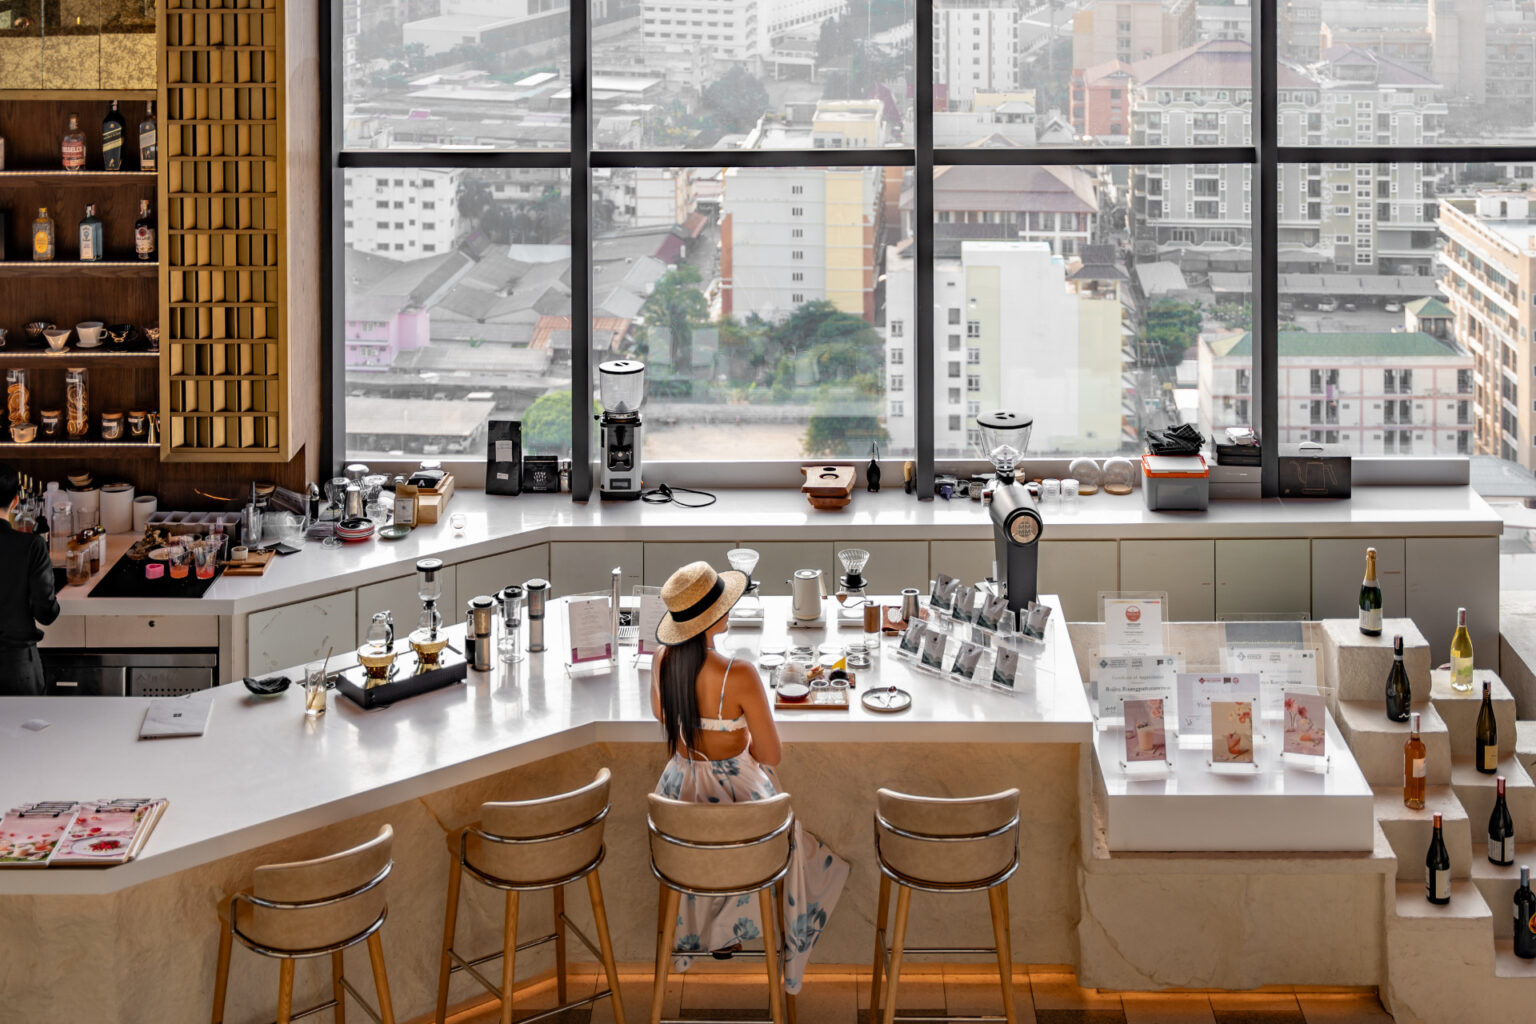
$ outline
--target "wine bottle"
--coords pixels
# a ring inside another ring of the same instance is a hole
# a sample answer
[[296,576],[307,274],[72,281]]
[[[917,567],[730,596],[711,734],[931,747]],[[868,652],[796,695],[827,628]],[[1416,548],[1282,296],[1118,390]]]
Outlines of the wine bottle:
[[1490,816],[1488,831],[1488,844],[1487,855],[1490,862],[1502,866],[1508,866],[1513,864],[1515,853],[1515,842],[1513,821],[1506,801],[1506,781],[1504,776],[1498,776],[1496,786],[1496,800]]
[[1437,813],[1433,817],[1433,833],[1426,857],[1426,898],[1431,904],[1444,905],[1450,903],[1451,889],[1451,870],[1449,854],[1443,838],[1443,823],[1441,814]]
[[1410,736],[1404,747],[1404,801],[1406,806],[1413,809],[1423,809],[1425,805],[1425,791],[1427,776],[1427,749],[1420,735],[1420,714],[1413,713]]
[[99,261],[104,259],[104,230],[102,222],[96,214],[95,204],[87,204],[85,211],[85,215],[79,224],[79,257],[81,261]]
[[155,227],[148,199],[141,199],[138,219],[135,223],[134,235],[135,241],[135,254],[140,261],[152,261],[155,257],[156,246]]
[[1380,636],[1382,631],[1383,603],[1381,589],[1377,580],[1377,552],[1375,547],[1367,548],[1365,576],[1360,588],[1359,603],[1359,628],[1361,633],[1368,636]]
[[1491,701],[1491,683],[1485,681],[1483,685],[1483,697],[1476,724],[1476,767],[1479,772],[1486,774],[1493,774],[1497,771],[1498,751],[1498,740],[1496,719]]
[[151,99],[144,119],[138,125],[139,143],[139,166],[141,171],[155,171],[157,167],[158,148],[157,141],[157,126],[154,114],[154,103]]
[[40,207],[33,225],[32,235],[33,241],[33,261],[52,261],[55,257],[55,232],[54,223],[46,207]]
[[1520,870],[1520,885],[1513,896],[1514,919],[1513,942],[1514,953],[1519,957],[1526,959],[1536,959],[1536,894],[1530,889],[1530,867],[1522,866]]
[[1451,687],[1458,692],[1469,693],[1473,691],[1473,648],[1469,633],[1466,627],[1466,608],[1459,608],[1457,614],[1457,624],[1450,647],[1451,661]]
[[86,161],[86,146],[84,132],[79,128],[79,114],[71,113],[68,119],[68,126],[61,140],[62,161],[64,169],[73,171],[83,169]]
[[102,123],[102,148],[104,169],[108,171],[120,171],[123,167],[123,145],[126,128],[125,122],[118,110],[118,103],[114,99]]
[[1403,660],[1403,641],[1400,635],[1394,637],[1394,660],[1386,684],[1386,713],[1389,720],[1400,722],[1410,721],[1411,691]]

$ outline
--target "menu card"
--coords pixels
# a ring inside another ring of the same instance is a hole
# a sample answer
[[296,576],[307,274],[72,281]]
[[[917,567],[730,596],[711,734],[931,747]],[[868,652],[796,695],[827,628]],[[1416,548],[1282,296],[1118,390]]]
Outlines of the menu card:
[[0,820],[0,866],[14,866],[44,867],[81,807],[73,801],[57,801],[24,804],[7,812]]
[[657,631],[666,611],[666,607],[657,589],[654,593],[641,593],[638,617],[638,654],[642,656],[654,656],[662,646],[657,639]]
[[1212,746],[1212,763],[1252,764],[1254,760],[1252,714],[1253,702],[1245,700],[1217,700],[1210,703]]
[[124,863],[138,855],[169,803],[165,799],[131,798],[80,803],[64,801],[26,804],[8,811],[0,821],[0,867],[87,866],[108,866]]
[[567,600],[568,632],[571,663],[576,664],[612,658],[614,639],[612,633],[611,598],[607,596],[592,597],[572,597]]

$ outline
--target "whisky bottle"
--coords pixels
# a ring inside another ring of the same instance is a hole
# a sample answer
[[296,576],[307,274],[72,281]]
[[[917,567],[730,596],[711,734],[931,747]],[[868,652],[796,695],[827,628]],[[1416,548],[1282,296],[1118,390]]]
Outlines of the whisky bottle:
[[123,167],[123,145],[127,125],[118,110],[118,103],[114,99],[102,123],[102,148],[104,169],[108,171],[120,171]]
[[150,261],[155,259],[156,247],[155,225],[150,210],[150,203],[148,199],[141,199],[139,216],[135,223],[134,235],[135,243],[135,254],[139,260]]
[[54,223],[46,208],[40,206],[37,217],[34,221],[32,234],[33,242],[33,261],[52,261],[55,257],[55,232]]
[[74,171],[83,169],[86,161],[86,146],[84,133],[79,126],[79,115],[73,113],[69,115],[67,129],[62,138],[61,148],[63,169]]
[[104,259],[104,230],[102,222],[96,213],[95,204],[87,204],[85,211],[85,215],[79,224],[79,260],[84,261],[99,261]]
[[154,112],[154,102],[150,100],[145,117],[138,126],[139,144],[139,166],[141,171],[155,171],[157,167],[158,148],[157,143],[157,128]]

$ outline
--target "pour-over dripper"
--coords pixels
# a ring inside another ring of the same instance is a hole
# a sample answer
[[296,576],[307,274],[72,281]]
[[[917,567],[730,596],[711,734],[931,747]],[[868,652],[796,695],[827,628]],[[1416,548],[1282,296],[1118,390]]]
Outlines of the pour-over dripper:
[[759,552],[750,548],[733,548],[726,553],[731,569],[741,572],[747,576],[749,581],[749,586],[756,586],[752,579],[752,574],[761,558]]
[[841,550],[836,554],[845,572],[844,581],[852,586],[863,586],[862,573],[870,558],[870,552],[864,549],[850,548]]

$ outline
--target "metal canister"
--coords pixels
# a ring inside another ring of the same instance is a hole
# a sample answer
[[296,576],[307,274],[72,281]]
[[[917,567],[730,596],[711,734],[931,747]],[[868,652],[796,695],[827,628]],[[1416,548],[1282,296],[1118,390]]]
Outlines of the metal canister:
[[919,598],[919,590],[915,588],[904,588],[901,592],[900,616],[903,623],[909,623],[917,619],[920,615]]
[[523,584],[526,600],[526,615],[528,622],[528,644],[527,649],[529,653],[539,653],[545,651],[545,620],[551,583],[547,580],[542,578],[533,578]]
[[481,595],[469,600],[467,604],[467,654],[472,667],[478,671],[489,671],[492,661],[494,608],[495,602],[491,596]]
[[345,493],[345,517],[350,518],[356,518],[364,516],[365,512],[362,489],[360,485],[355,482],[347,485]]

